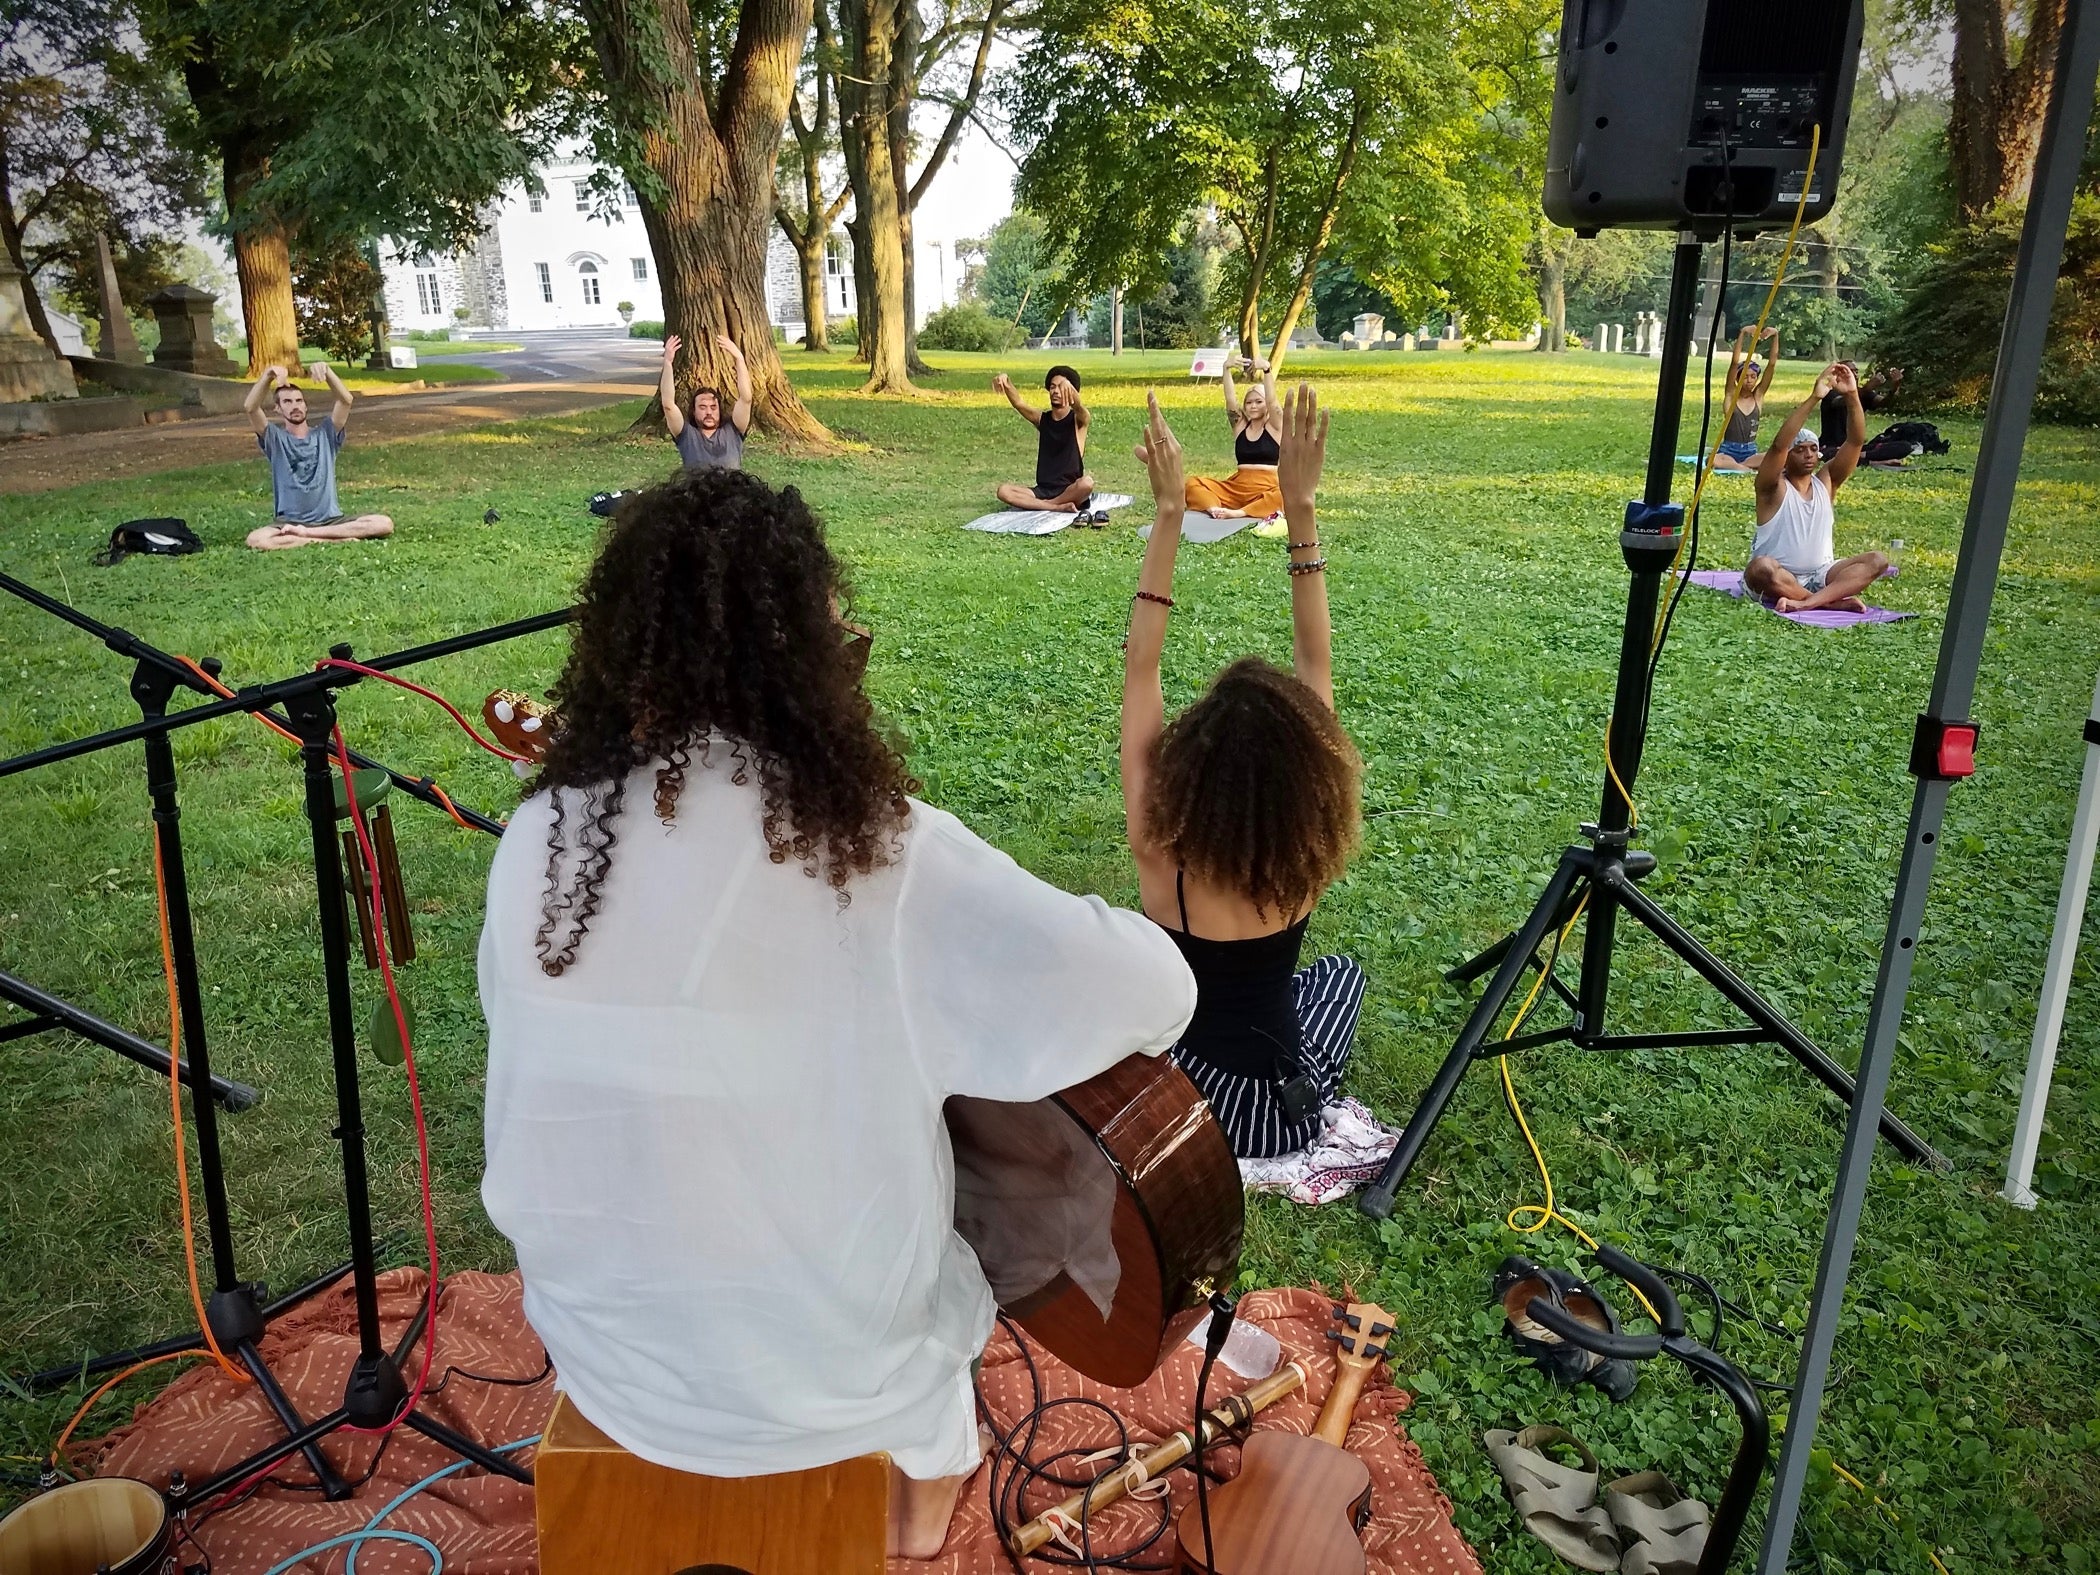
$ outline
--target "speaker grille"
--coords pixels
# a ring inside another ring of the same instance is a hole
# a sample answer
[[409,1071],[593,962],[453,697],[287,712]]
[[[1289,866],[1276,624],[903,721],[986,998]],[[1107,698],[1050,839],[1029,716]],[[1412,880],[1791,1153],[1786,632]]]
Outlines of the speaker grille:
[[1840,0],[1708,0],[1700,61],[1702,75],[1817,77],[1831,71],[1843,47],[1848,20],[1848,6]]

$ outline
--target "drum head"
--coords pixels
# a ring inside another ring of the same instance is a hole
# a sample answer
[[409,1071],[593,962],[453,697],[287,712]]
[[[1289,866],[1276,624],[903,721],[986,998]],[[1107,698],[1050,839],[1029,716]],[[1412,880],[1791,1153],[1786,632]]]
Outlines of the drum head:
[[160,1494],[148,1484],[131,1478],[111,1477],[82,1480],[42,1493],[0,1520],[0,1570],[9,1575],[93,1575],[105,1567],[113,1575],[157,1575],[172,1566],[173,1526]]

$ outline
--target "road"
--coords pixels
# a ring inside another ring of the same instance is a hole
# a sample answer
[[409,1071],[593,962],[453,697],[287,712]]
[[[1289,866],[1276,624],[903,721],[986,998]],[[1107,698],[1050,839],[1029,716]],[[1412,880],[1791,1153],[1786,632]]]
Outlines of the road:
[[[566,414],[644,395],[654,388],[661,351],[657,341],[628,339],[623,331],[602,329],[512,334],[501,341],[526,345],[522,350],[458,358],[501,369],[513,381],[473,384],[415,392],[360,395],[352,437],[360,443],[385,442],[497,423]],[[200,465],[256,458],[255,438],[244,416],[235,415],[44,439],[19,439],[0,444],[0,494],[34,493],[91,482],[134,478]]]

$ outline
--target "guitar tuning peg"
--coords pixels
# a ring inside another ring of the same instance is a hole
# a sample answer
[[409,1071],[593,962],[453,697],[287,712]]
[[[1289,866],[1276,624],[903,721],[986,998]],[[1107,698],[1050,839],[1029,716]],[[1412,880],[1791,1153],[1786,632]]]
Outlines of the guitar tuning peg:
[[1338,1344],[1343,1342],[1343,1337],[1337,1330],[1329,1329],[1324,1332],[1324,1337]]
[[1331,1305],[1331,1316],[1337,1319],[1345,1317],[1346,1309],[1342,1304],[1335,1303]]
[[1343,1316],[1342,1321],[1353,1331],[1362,1331],[1362,1321],[1359,1315],[1350,1313]]
[[1380,1338],[1393,1332],[1394,1325],[1386,1323],[1374,1323],[1369,1332],[1375,1338]]

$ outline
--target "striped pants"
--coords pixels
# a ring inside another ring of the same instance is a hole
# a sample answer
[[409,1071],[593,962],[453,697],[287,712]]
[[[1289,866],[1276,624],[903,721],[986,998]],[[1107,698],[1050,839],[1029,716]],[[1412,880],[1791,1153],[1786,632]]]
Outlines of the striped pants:
[[[1300,1063],[1324,1104],[1331,1101],[1347,1068],[1366,984],[1365,974],[1352,959],[1338,954],[1321,957],[1295,975],[1294,993],[1301,1034]],[[1247,1158],[1271,1157],[1305,1148],[1321,1130],[1319,1112],[1293,1122],[1283,1109],[1277,1080],[1224,1072],[1177,1046],[1172,1056],[1209,1101],[1237,1156]]]

